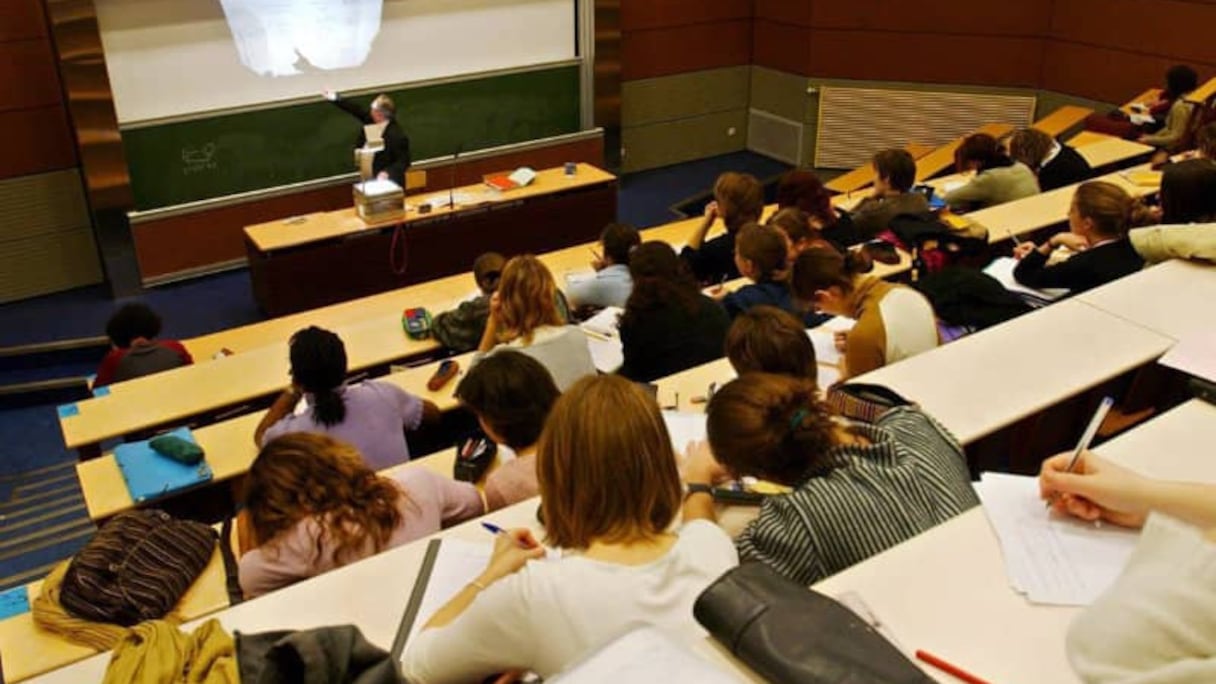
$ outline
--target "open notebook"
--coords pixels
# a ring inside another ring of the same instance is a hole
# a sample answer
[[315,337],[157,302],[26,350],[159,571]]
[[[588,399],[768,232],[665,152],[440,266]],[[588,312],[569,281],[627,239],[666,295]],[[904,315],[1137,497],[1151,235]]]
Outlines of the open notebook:
[[1008,290],[1018,295],[1032,305],[1042,306],[1055,300],[1067,294],[1069,290],[1052,288],[1044,289],[1031,288],[1018,283],[1013,273],[1018,261],[1010,257],[1003,257],[993,260],[983,271],[998,281]]

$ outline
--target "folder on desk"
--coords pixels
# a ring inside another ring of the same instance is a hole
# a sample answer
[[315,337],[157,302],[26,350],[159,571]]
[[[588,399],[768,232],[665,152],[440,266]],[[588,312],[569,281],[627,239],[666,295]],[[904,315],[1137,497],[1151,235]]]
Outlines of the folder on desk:
[[[133,502],[140,503],[149,501],[211,481],[214,475],[205,460],[194,465],[187,465],[158,454],[150,445],[150,439],[117,446],[113,452]],[[179,428],[167,433],[197,444],[189,428]]]

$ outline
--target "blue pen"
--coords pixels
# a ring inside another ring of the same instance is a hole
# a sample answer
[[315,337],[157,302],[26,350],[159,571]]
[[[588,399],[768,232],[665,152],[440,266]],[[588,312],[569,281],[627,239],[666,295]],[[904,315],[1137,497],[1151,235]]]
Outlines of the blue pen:
[[496,535],[501,534],[505,534],[506,530],[492,523],[483,521],[481,523],[482,527],[491,533]]

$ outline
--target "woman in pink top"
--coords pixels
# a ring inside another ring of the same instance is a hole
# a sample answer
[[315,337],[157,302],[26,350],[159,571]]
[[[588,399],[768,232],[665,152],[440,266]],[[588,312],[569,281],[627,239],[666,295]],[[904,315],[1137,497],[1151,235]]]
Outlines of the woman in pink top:
[[262,449],[249,472],[240,523],[242,548],[253,547],[242,555],[239,564],[239,581],[244,594],[249,599],[433,533],[442,528],[483,514],[485,508],[475,486],[447,479],[421,466],[400,467],[390,476],[380,476],[366,466],[357,449],[323,434],[293,433],[274,439]]
[[490,439],[513,450],[516,457],[495,470],[487,477],[484,488],[487,511],[492,511],[538,495],[538,484],[535,466],[536,445],[550,411],[560,394],[552,376],[540,362],[520,351],[502,350],[484,358],[472,368],[456,389],[455,396],[478,417],[481,428]]

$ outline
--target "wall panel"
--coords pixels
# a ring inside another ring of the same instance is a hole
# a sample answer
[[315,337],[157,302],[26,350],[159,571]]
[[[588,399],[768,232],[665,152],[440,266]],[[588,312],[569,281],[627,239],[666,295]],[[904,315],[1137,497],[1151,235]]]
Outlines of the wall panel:
[[42,8],[42,0],[3,0],[0,4],[0,42],[45,37],[47,33]]
[[0,112],[0,180],[72,167],[78,164],[67,116],[61,105],[53,104],[48,106]]
[[735,19],[673,27],[628,31],[623,33],[623,80],[629,80],[662,76],[722,67],[746,65],[751,62],[751,19]]
[[630,1],[623,2],[621,17],[621,28],[625,31],[633,31],[665,27],[673,27],[740,19],[747,20],[751,18],[751,0],[662,0]]
[[44,37],[0,43],[0,111],[41,106],[59,103],[62,99],[51,47]]

